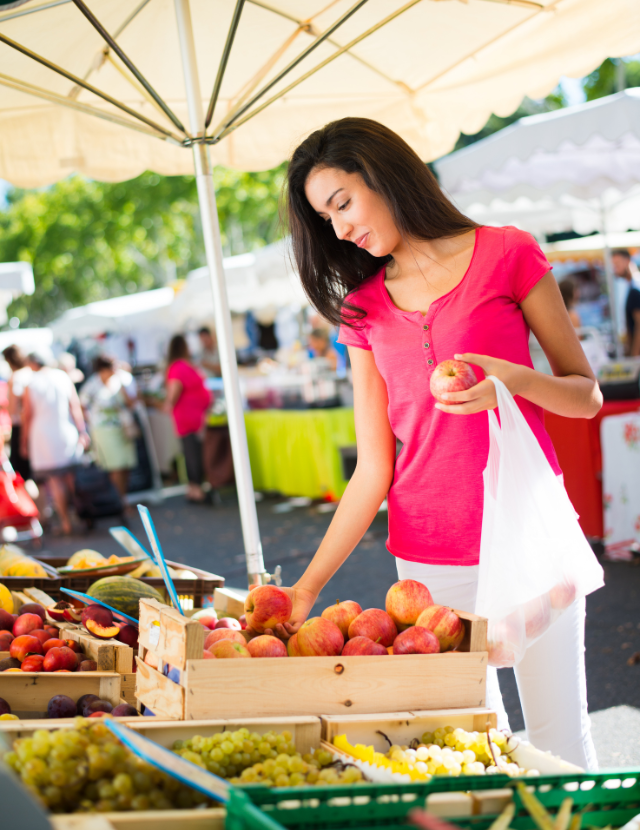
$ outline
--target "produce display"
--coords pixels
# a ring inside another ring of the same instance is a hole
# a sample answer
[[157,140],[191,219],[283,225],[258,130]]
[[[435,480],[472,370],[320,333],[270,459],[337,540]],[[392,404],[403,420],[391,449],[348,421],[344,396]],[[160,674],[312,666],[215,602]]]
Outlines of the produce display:
[[140,598],[154,599],[163,604],[165,599],[155,588],[129,576],[109,576],[98,580],[90,586],[87,592],[89,596],[106,604],[127,615],[137,619],[139,614],[139,602]]
[[446,726],[423,734],[420,739],[413,740],[410,745],[395,745],[385,736],[390,745],[386,753],[377,752],[374,747],[361,744],[351,746],[345,734],[334,737],[333,744],[338,750],[371,767],[386,770],[396,776],[408,776],[409,780],[427,781],[438,775],[454,776],[465,775],[505,774],[510,776],[539,775],[538,771],[533,769],[525,770],[509,757],[508,735],[493,729],[486,732],[468,732],[463,729]]
[[40,562],[25,554],[19,547],[9,544],[5,544],[0,549],[0,577],[20,577],[49,578],[49,575]]
[[349,656],[421,654],[432,654],[455,650],[461,645],[465,634],[465,625],[454,611],[434,603],[429,590],[421,583],[408,579],[393,584],[386,595],[385,609],[363,609],[354,601],[339,602],[323,610],[321,616],[307,619],[285,644],[272,634],[278,625],[289,621],[292,609],[291,598],[281,589],[270,584],[251,590],[245,601],[246,629],[239,621],[225,619],[217,620],[214,612],[204,608],[195,616],[209,632],[205,640],[203,657],[221,659],[278,657]]
[[191,808],[207,803],[206,797],[165,774],[137,757],[118,741],[105,724],[90,718],[78,718],[74,728],[57,730],[36,730],[32,737],[19,739],[14,742],[13,750],[4,755],[4,760],[19,776],[24,784],[54,813],[74,813],[161,810],[180,808]]
[[290,732],[286,731],[279,734],[271,731],[261,735],[245,728],[232,732],[222,732],[206,738],[200,736],[184,741],[176,741],[172,748],[180,756],[237,785],[260,784],[272,787],[320,786],[359,783],[365,781],[361,772],[356,766],[334,761],[331,752],[321,749],[302,755],[297,751]]
[[97,671],[97,664],[83,653],[80,645],[74,640],[61,638],[59,630],[46,622],[47,617],[45,609],[36,603],[30,603],[22,606],[18,615],[12,614],[0,608],[0,652],[9,652],[9,657],[0,661],[0,672],[70,672]]
[[[83,549],[73,554],[66,563],[64,570],[70,569],[86,571],[95,568],[104,568],[110,566],[116,566],[125,565],[136,560],[135,556],[126,556],[120,557],[113,555],[107,558],[97,551],[89,549]],[[131,578],[150,577],[162,578],[162,574],[159,568],[152,559],[148,558],[128,574]],[[196,575],[191,571],[183,569],[178,570],[168,567],[169,574],[174,579],[197,579]]]

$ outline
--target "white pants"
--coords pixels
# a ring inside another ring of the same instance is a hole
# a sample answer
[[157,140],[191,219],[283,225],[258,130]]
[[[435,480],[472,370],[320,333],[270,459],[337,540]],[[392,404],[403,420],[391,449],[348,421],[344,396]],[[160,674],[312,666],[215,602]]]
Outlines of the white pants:
[[[534,746],[591,771],[597,770],[597,760],[592,738],[587,708],[584,642],[585,600],[579,600],[573,603],[538,641],[528,648],[524,657],[515,668],[515,672],[528,738]],[[396,558],[399,578],[419,581],[428,587],[436,603],[467,611],[475,608],[478,572],[478,567],[425,565]],[[499,687],[497,670],[489,666],[487,676],[487,706],[498,713],[498,729],[509,729],[509,724]]]

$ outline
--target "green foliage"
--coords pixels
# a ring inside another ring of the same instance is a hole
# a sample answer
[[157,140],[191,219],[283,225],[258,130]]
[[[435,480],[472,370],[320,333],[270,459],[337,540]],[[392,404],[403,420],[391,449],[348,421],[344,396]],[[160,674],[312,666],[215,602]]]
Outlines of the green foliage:
[[586,100],[592,100],[612,94],[622,88],[635,87],[640,86],[640,60],[622,59],[622,66],[620,67],[619,59],[607,58],[601,65],[584,79],[583,84]]
[[[42,325],[72,306],[159,286],[205,263],[195,181],[193,177],[165,177],[148,172],[132,180],[115,184],[96,182],[73,176],[42,190],[11,190],[8,194],[8,208],[0,214],[0,261],[30,260],[34,268],[36,291],[31,297],[19,297],[9,308],[9,315],[18,317],[23,325]],[[285,167],[273,171],[246,173],[216,168],[215,176],[223,246],[226,255],[241,253],[276,240],[279,236],[278,203]]]

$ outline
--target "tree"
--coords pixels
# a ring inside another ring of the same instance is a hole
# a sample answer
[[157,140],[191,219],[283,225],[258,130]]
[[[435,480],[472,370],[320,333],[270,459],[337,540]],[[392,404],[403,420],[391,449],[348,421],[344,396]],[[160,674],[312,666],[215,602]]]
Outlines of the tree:
[[[37,290],[31,297],[19,297],[8,309],[10,316],[17,316],[22,324],[43,325],[67,308],[110,297],[159,286],[205,263],[194,177],[165,177],[148,172],[132,180],[119,183],[101,183],[73,176],[42,190],[10,190],[7,196],[8,208],[0,214],[0,261],[26,260],[33,264]],[[274,171],[246,173],[218,168],[214,175],[216,185],[223,246],[226,255],[244,252],[276,240],[279,236],[278,202],[284,176],[284,165]]]
[[628,87],[640,86],[640,61],[626,58],[618,59],[607,58],[601,65],[584,79],[583,84],[586,100],[592,100],[609,95]]

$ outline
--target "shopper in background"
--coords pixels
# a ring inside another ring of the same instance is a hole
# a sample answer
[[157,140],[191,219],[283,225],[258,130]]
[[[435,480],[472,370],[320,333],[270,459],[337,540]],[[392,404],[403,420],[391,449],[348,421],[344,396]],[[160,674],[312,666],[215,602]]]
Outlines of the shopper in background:
[[69,376],[61,370],[47,366],[47,357],[35,352],[28,356],[28,364],[33,374],[23,394],[21,441],[21,454],[29,457],[34,479],[47,485],[60,521],[60,530],[65,536],[73,532],[68,506],[74,491],[74,471],[80,456],[89,443],[82,411],[76,390]]
[[308,337],[308,342],[309,352],[312,358],[324,358],[328,363],[331,370],[336,371],[338,360],[338,355],[331,345],[329,332],[325,329],[317,328],[311,331]]
[[32,370],[27,364],[27,358],[17,346],[11,345],[3,350],[2,354],[11,369],[12,373],[8,383],[8,409],[12,426],[10,445],[11,463],[14,469],[26,481],[32,478],[28,454],[21,455],[21,420],[24,391],[28,385],[32,375]]
[[67,373],[78,391],[79,389],[85,379],[85,375],[77,366],[77,361],[75,356],[69,352],[62,352],[58,359],[58,368]]
[[575,310],[576,296],[576,286],[572,279],[568,278],[559,282],[559,289],[570,319],[575,329],[579,329],[582,325],[579,313]]
[[165,410],[172,415],[177,433],[181,440],[185,459],[188,480],[187,501],[202,503],[205,499],[205,494],[202,488],[203,474],[203,433],[205,426],[205,414],[211,402],[211,396],[204,383],[203,377],[192,364],[187,343],[183,335],[175,335],[170,342],[167,361],[168,365]]
[[[111,356],[101,355],[94,360],[94,373],[83,386],[80,393],[80,401],[88,421],[97,464],[108,473],[122,500],[127,492],[129,471],[137,465],[135,438],[138,430],[131,411],[136,399],[130,395],[127,386],[127,373],[118,372],[115,360]],[[130,508],[125,507],[125,512],[130,512]]]
[[207,377],[220,377],[221,373],[219,355],[216,337],[207,326],[203,326],[198,332],[201,345],[201,350],[198,364]]
[[627,249],[614,249],[611,254],[611,259],[614,275],[614,290],[616,321],[620,338],[626,345],[625,353],[630,354],[631,341],[627,327],[627,302],[631,287],[640,288],[640,277],[638,270]]

